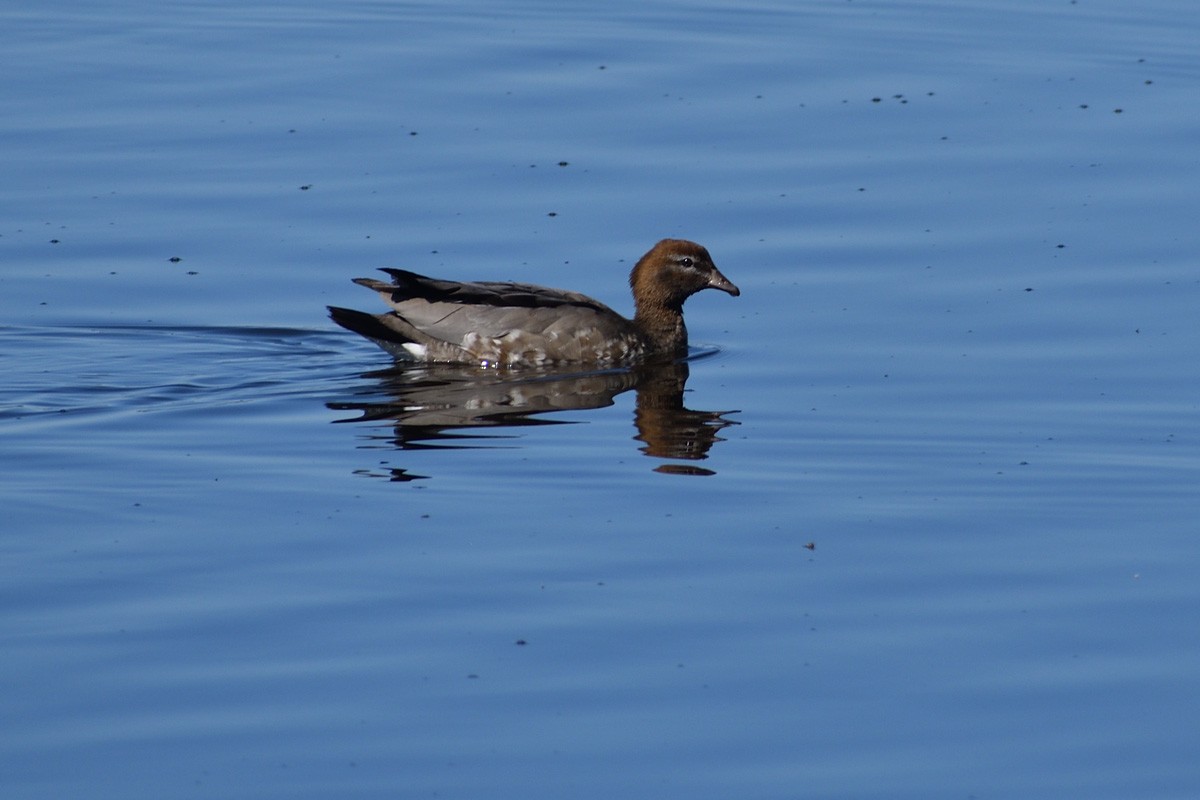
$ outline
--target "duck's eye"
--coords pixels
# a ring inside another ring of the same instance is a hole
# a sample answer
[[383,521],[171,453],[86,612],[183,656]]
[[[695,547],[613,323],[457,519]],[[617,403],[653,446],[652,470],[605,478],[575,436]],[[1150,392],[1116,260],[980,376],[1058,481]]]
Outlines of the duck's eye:
[[682,256],[677,259],[677,263],[684,267],[691,268],[694,264],[692,257]]

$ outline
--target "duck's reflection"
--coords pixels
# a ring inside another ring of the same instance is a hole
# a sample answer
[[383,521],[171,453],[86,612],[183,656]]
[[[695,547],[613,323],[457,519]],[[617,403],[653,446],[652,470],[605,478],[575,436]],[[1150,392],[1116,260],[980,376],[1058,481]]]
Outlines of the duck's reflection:
[[[487,446],[505,435],[495,429],[567,423],[537,416],[549,412],[594,409],[612,405],[616,396],[632,389],[637,393],[634,422],[641,452],[654,458],[688,462],[659,464],[655,471],[679,474],[713,475],[712,471],[696,465],[721,438],[717,432],[737,422],[723,418],[732,411],[698,411],[686,408],[682,399],[689,372],[686,362],[587,373],[495,372],[463,367],[400,367],[366,375],[378,382],[370,388],[370,401],[328,402],[330,409],[356,411],[360,414],[337,422],[391,422],[393,429],[390,445],[403,450]],[[393,469],[392,480],[410,480],[421,477]]]

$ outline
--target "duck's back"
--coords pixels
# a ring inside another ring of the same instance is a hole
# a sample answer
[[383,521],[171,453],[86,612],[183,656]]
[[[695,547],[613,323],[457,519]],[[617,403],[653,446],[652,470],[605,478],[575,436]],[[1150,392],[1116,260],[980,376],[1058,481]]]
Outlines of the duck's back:
[[[355,282],[375,291],[394,309],[395,314],[361,315],[374,321],[371,331],[358,330],[397,355],[424,361],[502,365],[574,362],[619,363],[638,358],[644,345],[635,325],[605,305],[580,293],[523,283],[459,282],[430,278],[403,270],[387,269],[393,283],[359,277]],[[338,320],[344,325],[355,320],[345,318]]]

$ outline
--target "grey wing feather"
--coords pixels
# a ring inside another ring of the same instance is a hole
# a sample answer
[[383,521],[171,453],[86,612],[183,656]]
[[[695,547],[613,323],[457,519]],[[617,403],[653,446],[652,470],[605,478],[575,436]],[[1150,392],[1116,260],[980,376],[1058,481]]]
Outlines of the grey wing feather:
[[392,283],[359,277],[354,282],[376,291],[403,318],[424,335],[443,341],[460,343],[469,333],[496,339],[516,329],[537,336],[557,331],[566,335],[572,328],[593,326],[625,328],[628,323],[609,307],[580,293],[529,284],[498,282],[458,282],[435,279],[398,269],[384,269],[393,279]]

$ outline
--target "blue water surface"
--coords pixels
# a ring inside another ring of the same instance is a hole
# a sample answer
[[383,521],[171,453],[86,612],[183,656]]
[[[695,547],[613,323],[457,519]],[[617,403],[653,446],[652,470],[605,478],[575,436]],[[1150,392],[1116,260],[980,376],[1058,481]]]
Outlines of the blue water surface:
[[[5,798],[616,798],[1195,798],[1200,792],[1193,723],[1200,709],[1196,520],[1200,517],[1198,123],[1200,18],[1188,2],[730,2],[283,2],[65,2],[0,6],[0,355],[1,585],[0,783]],[[681,369],[561,375],[394,369],[389,356],[325,319],[325,304],[376,310],[377,298],[349,281],[385,265],[461,279],[519,280],[577,289],[628,312],[626,276],[635,259],[665,235],[700,240],[743,295],[704,292],[687,303],[695,356]]]

